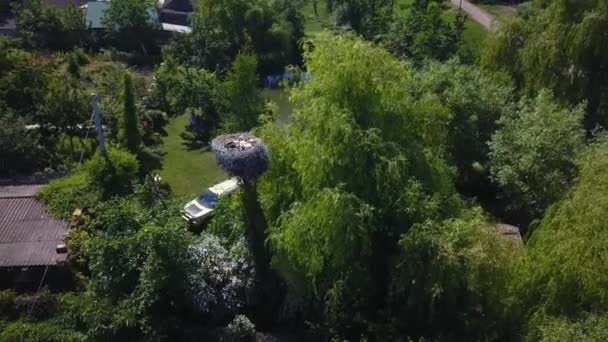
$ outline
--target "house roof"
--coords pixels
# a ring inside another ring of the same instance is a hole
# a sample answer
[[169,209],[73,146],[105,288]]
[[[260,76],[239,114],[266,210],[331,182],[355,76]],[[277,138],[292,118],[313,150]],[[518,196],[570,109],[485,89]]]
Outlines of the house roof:
[[8,186],[0,186],[0,267],[19,267],[55,265],[66,261],[66,254],[57,254],[56,249],[57,245],[63,243],[68,230],[68,223],[64,221],[53,218],[35,196],[41,185],[10,185]]
[[102,18],[105,11],[109,6],[108,2],[98,1],[93,2],[88,2],[86,6],[86,26],[92,28],[98,29],[104,27],[102,23]]
[[0,15],[0,32],[10,32],[15,30],[16,28],[16,24],[15,20],[12,16],[6,15]]
[[173,11],[189,12],[193,12],[196,0],[166,0],[163,7],[166,9],[175,10]]
[[183,26],[189,25],[192,16],[192,12],[179,11],[166,8],[160,9],[160,17],[162,22],[165,23]]

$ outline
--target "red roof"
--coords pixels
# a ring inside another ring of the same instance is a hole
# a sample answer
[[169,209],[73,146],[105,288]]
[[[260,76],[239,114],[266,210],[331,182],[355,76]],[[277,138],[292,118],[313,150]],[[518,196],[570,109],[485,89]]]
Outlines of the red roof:
[[63,242],[68,230],[68,223],[64,221],[53,218],[35,197],[37,191],[42,185],[23,185],[19,186],[0,186],[0,267],[12,267],[35,266],[55,265],[66,260],[66,254],[56,254],[56,247]]

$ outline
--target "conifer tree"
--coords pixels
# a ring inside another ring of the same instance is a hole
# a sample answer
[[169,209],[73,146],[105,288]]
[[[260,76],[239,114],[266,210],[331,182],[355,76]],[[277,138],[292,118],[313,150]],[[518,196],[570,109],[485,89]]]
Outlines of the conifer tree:
[[119,135],[120,141],[131,153],[137,153],[141,142],[141,133],[139,127],[139,122],[133,89],[132,79],[129,74],[125,74],[124,79],[124,87],[122,95],[123,105],[123,115]]

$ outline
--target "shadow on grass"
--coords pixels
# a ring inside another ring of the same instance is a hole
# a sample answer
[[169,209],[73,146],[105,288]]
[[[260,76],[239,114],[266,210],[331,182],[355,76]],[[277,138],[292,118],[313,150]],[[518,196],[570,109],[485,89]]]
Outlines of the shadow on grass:
[[210,150],[209,138],[205,135],[200,133],[193,129],[189,125],[186,130],[179,134],[182,139],[182,145],[189,151],[197,150],[201,150],[202,152],[206,152]]

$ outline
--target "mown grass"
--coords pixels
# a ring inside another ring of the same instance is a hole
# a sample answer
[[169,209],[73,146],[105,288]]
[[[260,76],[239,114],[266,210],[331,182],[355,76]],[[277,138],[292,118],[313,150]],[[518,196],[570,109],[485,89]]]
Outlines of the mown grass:
[[[199,194],[205,189],[229,177],[218,165],[212,152],[205,148],[189,148],[186,141],[182,137],[189,119],[186,114],[172,119],[166,128],[167,134],[164,141],[162,150],[164,154],[163,161],[163,168],[160,173],[162,177],[171,187],[176,196],[193,196]],[[264,90],[263,95],[265,99],[276,103],[279,115],[277,119],[279,122],[286,123],[291,113],[292,109],[287,93],[279,89]]]
[[516,10],[514,9],[517,7],[511,7],[502,5],[492,4],[477,4],[477,6],[497,17],[503,16],[505,15],[514,14]]
[[212,152],[206,149],[190,149],[181,135],[184,132],[189,119],[187,115],[184,115],[173,118],[166,128],[168,135],[164,138],[163,150],[164,154],[161,175],[166,182],[170,185],[174,194],[180,196],[190,196],[198,194],[208,187],[227,178],[226,174],[217,164]]

